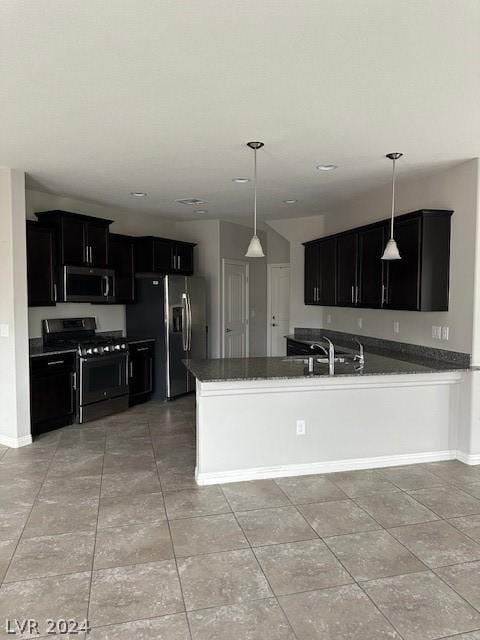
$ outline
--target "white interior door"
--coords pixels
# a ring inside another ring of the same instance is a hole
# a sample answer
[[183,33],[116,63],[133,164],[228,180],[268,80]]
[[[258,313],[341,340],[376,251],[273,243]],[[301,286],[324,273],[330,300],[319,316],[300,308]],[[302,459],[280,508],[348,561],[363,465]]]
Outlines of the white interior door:
[[268,352],[270,356],[284,356],[286,353],[286,342],[284,336],[288,334],[289,330],[290,281],[290,269],[289,265],[269,265],[269,329],[268,333],[269,337],[269,347]]
[[239,261],[223,259],[223,344],[222,355],[227,358],[248,356],[248,334],[249,330],[248,323],[249,310],[248,293],[248,263]]

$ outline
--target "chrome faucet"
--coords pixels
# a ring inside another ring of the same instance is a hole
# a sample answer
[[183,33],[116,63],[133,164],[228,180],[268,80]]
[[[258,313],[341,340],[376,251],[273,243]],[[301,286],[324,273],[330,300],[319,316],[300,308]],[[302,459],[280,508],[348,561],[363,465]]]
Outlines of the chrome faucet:
[[361,368],[362,367],[363,367],[365,362],[364,355],[364,347],[362,343],[357,339],[355,339],[359,347],[359,353],[354,356],[354,361],[358,361]]
[[334,374],[335,356],[335,351],[333,342],[327,337],[326,336],[322,336],[323,340],[327,342],[329,346],[328,350],[329,368],[329,374],[332,375]]

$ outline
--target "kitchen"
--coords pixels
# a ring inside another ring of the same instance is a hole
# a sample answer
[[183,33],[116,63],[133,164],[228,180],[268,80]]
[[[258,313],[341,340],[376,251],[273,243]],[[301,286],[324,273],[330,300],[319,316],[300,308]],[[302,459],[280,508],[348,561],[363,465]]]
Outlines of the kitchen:
[[[49,637],[48,620],[60,621],[55,633],[99,640],[133,637],[149,640],[326,640],[475,638],[479,635],[480,491],[479,375],[480,279],[478,60],[480,21],[477,3],[385,3],[263,2],[238,6],[216,3],[95,3],[95,10],[79,3],[7,3],[2,38],[7,43],[0,188],[0,624],[20,637]],[[40,633],[25,633],[29,619]]]

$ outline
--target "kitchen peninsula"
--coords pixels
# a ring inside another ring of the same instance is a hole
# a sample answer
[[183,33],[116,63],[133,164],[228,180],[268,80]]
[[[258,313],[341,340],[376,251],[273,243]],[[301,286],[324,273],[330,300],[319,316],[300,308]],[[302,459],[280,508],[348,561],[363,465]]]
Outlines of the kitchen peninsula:
[[469,374],[466,362],[365,351],[363,367],[352,349],[338,350],[332,372],[327,357],[314,356],[314,373],[309,373],[308,360],[296,357],[247,358],[208,360],[190,360],[185,363],[197,380],[197,450],[196,481],[202,485],[265,478],[321,473],[459,458],[468,462],[469,450],[462,429],[463,394],[467,392],[464,382]]

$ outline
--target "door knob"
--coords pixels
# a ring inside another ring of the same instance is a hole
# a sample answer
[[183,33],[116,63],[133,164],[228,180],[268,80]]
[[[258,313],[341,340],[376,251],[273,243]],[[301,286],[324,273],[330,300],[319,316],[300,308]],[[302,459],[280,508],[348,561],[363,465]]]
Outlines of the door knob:
[[277,325],[274,323],[272,323],[272,326],[274,327]]

